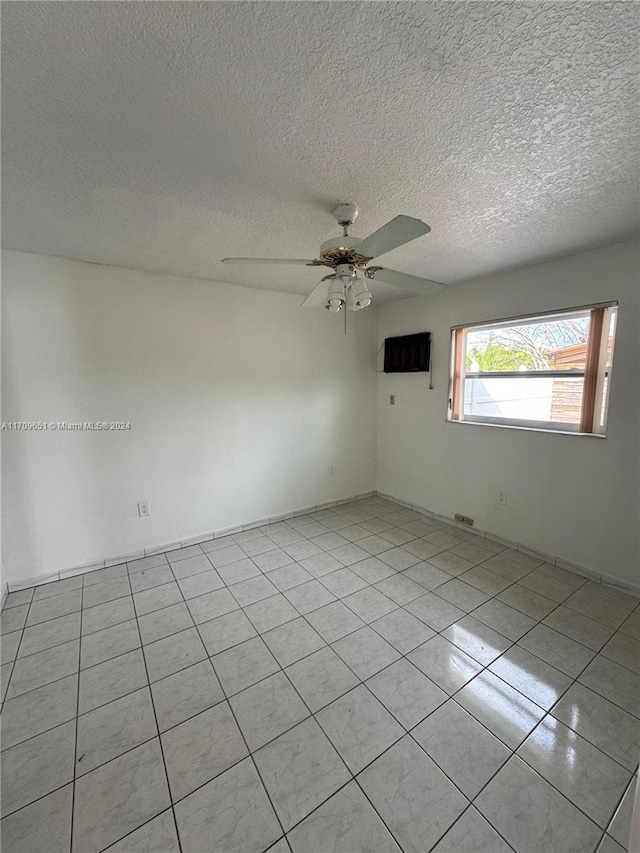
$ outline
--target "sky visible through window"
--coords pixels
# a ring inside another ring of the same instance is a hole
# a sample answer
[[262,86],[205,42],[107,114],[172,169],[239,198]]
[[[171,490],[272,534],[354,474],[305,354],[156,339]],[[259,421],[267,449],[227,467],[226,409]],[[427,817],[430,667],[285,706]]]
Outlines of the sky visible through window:
[[[466,371],[473,372],[529,371],[557,369],[576,369],[584,366],[589,325],[589,311],[554,319],[546,319],[509,326],[469,329],[467,333],[466,358]],[[559,352],[577,346],[576,352]]]

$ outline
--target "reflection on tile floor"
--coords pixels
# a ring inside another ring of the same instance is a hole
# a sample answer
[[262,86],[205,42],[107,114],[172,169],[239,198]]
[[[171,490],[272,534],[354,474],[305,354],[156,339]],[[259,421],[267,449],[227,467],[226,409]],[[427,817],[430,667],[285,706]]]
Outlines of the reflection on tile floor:
[[626,849],[640,752],[640,598],[598,584],[481,537],[378,498],[370,498],[8,595],[2,617],[2,848],[5,853],[120,853],[147,850],[157,853],[261,853],[375,853],[526,853],[609,853]]

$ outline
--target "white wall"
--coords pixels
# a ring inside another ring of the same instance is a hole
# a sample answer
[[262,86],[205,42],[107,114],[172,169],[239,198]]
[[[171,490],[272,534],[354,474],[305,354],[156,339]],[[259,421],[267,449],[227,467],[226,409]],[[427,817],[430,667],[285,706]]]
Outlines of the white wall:
[[[378,345],[388,336],[424,331],[433,333],[434,390],[429,390],[426,374],[378,375],[378,490],[451,517],[457,511],[474,518],[476,526],[619,579],[640,584],[638,532],[640,519],[638,497],[640,478],[639,367],[639,242],[631,241],[455,286],[434,299],[417,298],[390,303],[378,309]],[[451,326],[618,299],[620,304],[606,439],[544,433],[446,422]],[[507,490],[507,506],[497,505],[497,489]],[[396,394],[396,406],[389,406],[389,394]]]
[[[375,312],[350,315],[351,328],[345,337],[342,317],[299,307],[300,297],[22,253],[3,253],[3,421],[131,421],[131,432],[3,432],[4,554],[9,583],[215,530],[375,489]],[[137,501],[150,500],[152,517],[139,519]],[[328,465],[335,465],[335,477],[328,478]]]
[[[434,390],[429,391],[426,375],[378,376],[378,490],[449,515],[459,512],[472,516],[480,527],[620,579],[638,583],[639,385],[638,242],[629,242],[453,287],[437,299],[406,299],[378,308],[378,342],[375,338],[375,310],[353,316],[349,335],[343,336],[341,317],[299,309],[299,297],[20,253],[3,253],[3,421],[131,420],[131,432],[3,433],[3,542],[5,579],[10,583],[357,493],[376,488],[374,352],[387,336],[425,330],[433,332]],[[450,325],[579,305],[618,298],[620,305],[607,439],[571,436],[445,423]],[[136,503],[151,500],[152,518],[138,519]],[[508,505],[497,506],[496,489],[507,489]],[[336,478],[326,476],[329,463],[336,465]]]
[[[3,606],[8,590],[7,574],[5,570],[3,541],[2,534],[2,525],[0,522],[0,608]],[[2,407],[1,384],[1,377],[0,379],[0,424],[2,421]],[[0,519],[1,517],[1,495],[2,471],[0,465]],[[0,451],[2,442],[2,433],[0,430]],[[0,349],[1,347],[1,328],[0,330]]]

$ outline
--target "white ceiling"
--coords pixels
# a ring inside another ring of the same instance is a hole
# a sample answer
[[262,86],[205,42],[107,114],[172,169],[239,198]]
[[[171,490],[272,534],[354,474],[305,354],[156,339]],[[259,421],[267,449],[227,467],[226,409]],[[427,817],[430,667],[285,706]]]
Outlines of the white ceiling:
[[[362,212],[353,233],[362,237],[400,212],[425,219],[433,233],[385,256],[382,264],[449,283],[631,236],[640,229],[638,174],[639,139],[637,58],[639,13],[636,3],[576,2],[443,2],[63,2],[2,3],[3,241],[4,247],[307,294],[320,277],[316,268],[224,268],[218,259],[230,255],[315,257],[320,242],[340,232],[329,213],[338,200],[356,201]],[[397,290],[374,283],[376,297],[399,295]]]

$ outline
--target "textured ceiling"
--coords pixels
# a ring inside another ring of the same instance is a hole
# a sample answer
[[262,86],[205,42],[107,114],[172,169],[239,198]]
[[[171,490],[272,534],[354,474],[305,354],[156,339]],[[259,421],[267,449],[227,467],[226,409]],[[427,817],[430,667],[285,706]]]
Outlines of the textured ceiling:
[[[639,231],[638,6],[631,2],[482,2],[451,2],[4,2],[2,6],[3,239],[4,247],[300,293],[308,293],[320,277],[314,268],[224,268],[218,259],[230,255],[315,257],[320,242],[339,233],[329,212],[338,200],[356,201],[362,212],[353,233],[362,237],[401,212],[429,222],[433,233],[383,257],[382,264],[451,283],[477,275],[623,239]],[[383,299],[399,291],[374,283],[375,295]]]

